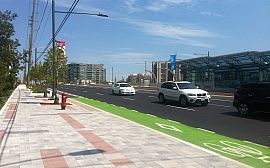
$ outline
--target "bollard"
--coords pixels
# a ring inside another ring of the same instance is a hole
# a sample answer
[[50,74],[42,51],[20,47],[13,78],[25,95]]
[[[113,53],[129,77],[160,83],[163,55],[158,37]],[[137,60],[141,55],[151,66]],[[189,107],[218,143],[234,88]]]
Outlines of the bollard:
[[67,97],[68,99],[67,95],[68,94],[64,92],[63,94],[62,92],[62,96],[61,107],[62,110],[65,110],[67,102]]

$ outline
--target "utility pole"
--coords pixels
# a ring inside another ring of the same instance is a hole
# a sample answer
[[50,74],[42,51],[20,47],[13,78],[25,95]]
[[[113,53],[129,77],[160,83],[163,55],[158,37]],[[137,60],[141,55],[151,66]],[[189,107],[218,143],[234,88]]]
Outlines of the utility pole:
[[57,73],[58,63],[55,51],[55,0],[52,0],[52,41],[53,57],[53,76],[54,80],[53,85],[53,90],[54,104],[58,104],[59,102],[59,98],[57,96]]
[[28,62],[28,66],[27,81],[27,87],[29,87],[30,81],[30,75],[32,63],[32,48],[33,38],[34,24],[35,14],[35,10],[36,0],[33,0],[32,15],[30,21],[31,31],[29,37],[29,51],[28,55],[29,53]]
[[27,51],[25,50],[23,50],[23,55],[24,69],[22,70],[24,70],[23,74],[24,72],[23,81],[24,85],[27,81]]
[[112,84],[113,82],[113,66],[112,68]]
[[145,60],[145,75],[146,77],[146,72],[147,62]]
[[37,48],[35,48],[35,59],[34,64],[36,68],[37,60]]

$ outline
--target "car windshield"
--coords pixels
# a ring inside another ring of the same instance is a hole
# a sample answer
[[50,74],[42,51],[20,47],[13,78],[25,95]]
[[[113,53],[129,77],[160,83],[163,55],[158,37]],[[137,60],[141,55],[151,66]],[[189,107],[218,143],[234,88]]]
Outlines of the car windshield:
[[120,84],[120,87],[132,87],[128,84]]
[[177,83],[177,84],[180,90],[181,89],[197,89],[197,87],[192,83]]

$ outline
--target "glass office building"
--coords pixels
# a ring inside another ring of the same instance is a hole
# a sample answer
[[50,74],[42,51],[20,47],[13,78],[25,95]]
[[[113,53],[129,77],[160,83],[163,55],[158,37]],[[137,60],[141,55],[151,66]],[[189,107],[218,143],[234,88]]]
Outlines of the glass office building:
[[[253,83],[270,82],[270,51],[265,51],[261,52],[255,51],[247,51],[249,52],[236,53],[227,55],[223,55],[214,57],[202,57],[184,60],[177,61],[177,67],[174,79],[177,80],[185,80],[193,82],[200,86],[202,88],[211,91],[232,91],[239,87],[240,83]],[[168,77],[163,79],[157,82],[159,82],[173,79],[172,78],[172,73],[167,72]],[[152,68],[153,70],[157,69],[156,73],[158,76],[158,68],[154,68],[158,66],[157,61]],[[166,62],[168,68],[170,63]]]

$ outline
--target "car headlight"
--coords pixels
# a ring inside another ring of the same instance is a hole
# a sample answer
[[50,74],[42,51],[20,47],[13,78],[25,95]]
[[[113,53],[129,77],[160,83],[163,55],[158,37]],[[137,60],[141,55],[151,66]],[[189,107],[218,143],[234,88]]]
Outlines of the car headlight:
[[191,96],[196,96],[196,94],[189,93],[186,95]]

